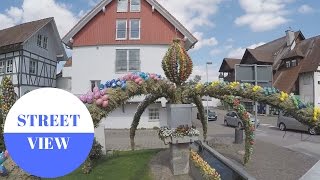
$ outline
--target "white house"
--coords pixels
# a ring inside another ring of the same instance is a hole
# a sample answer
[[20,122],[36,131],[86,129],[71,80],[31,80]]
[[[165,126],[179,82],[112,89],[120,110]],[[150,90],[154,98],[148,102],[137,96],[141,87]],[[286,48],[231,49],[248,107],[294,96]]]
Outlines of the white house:
[[14,86],[16,94],[20,97],[33,90],[42,87],[56,87],[56,69],[58,61],[66,61],[67,56],[59,35],[55,22],[53,18],[48,18],[22,24],[12,27],[6,29],[0,30],[0,82],[4,76],[10,76]]
[[[66,78],[67,76],[64,72],[69,71],[71,82],[71,92],[77,95],[84,94],[94,87],[113,79],[123,76],[128,73],[140,71],[160,74],[164,75],[161,65],[162,60],[169,46],[175,38],[181,38],[186,49],[189,50],[197,43],[197,39],[167,11],[155,0],[103,0],[91,11],[73,27],[69,33],[63,38],[63,42],[72,49],[72,71],[63,69],[62,77]],[[144,97],[137,97],[119,108],[109,115],[103,122],[106,128],[130,128],[133,116],[137,108],[138,103],[142,101]],[[166,112],[163,106],[166,103],[162,100],[150,106],[142,116],[139,127],[149,128],[166,125]],[[60,88],[67,89],[65,87]]]

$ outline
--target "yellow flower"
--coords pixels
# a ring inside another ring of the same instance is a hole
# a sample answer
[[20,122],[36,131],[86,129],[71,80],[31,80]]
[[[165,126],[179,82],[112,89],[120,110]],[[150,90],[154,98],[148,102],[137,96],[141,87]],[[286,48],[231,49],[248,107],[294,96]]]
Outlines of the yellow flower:
[[200,90],[203,86],[203,84],[199,83],[198,83],[195,88],[197,89],[195,90]]
[[255,86],[252,88],[253,92],[257,92],[261,90],[263,88],[259,86]]
[[214,87],[220,84],[220,82],[219,81],[215,81],[211,83],[211,86]]

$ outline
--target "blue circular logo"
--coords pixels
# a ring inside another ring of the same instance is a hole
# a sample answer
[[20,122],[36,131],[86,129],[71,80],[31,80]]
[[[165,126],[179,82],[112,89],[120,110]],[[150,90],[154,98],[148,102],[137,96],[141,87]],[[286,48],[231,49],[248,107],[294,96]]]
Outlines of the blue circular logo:
[[67,175],[75,170],[85,161],[88,156],[92,146],[94,137],[94,125],[90,114],[85,105],[74,95],[64,90],[52,88],[44,88],[32,91],[20,98],[10,110],[5,121],[4,132],[5,145],[14,162],[21,168],[28,173],[43,178],[55,178]]

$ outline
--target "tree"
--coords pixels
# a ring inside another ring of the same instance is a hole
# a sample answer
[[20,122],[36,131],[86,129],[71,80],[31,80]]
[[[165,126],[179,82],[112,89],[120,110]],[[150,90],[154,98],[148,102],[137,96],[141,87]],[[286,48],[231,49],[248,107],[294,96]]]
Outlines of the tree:
[[3,133],[3,128],[6,117],[9,112],[9,111],[16,101],[16,94],[14,90],[14,87],[10,78],[6,76],[4,77],[3,78],[1,84],[1,104],[0,102],[1,110],[1,115],[0,136],[0,150],[3,151],[5,150],[5,147]]
[[190,86],[194,85],[192,86],[194,86],[200,82],[201,80],[201,76],[199,75],[194,75],[196,76],[192,79],[191,79],[186,83]]

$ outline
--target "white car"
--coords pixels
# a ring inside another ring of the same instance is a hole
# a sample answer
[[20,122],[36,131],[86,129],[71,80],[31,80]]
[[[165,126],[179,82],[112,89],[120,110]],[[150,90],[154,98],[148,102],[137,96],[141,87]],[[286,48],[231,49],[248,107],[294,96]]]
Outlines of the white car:
[[[227,113],[224,118],[224,125],[226,126],[241,127],[239,128],[244,127],[242,120],[241,120],[239,115],[235,111],[231,111]],[[255,118],[252,114],[248,113],[250,118],[251,123],[254,124],[255,124]],[[260,123],[259,119],[257,119],[257,128],[259,127]]]

